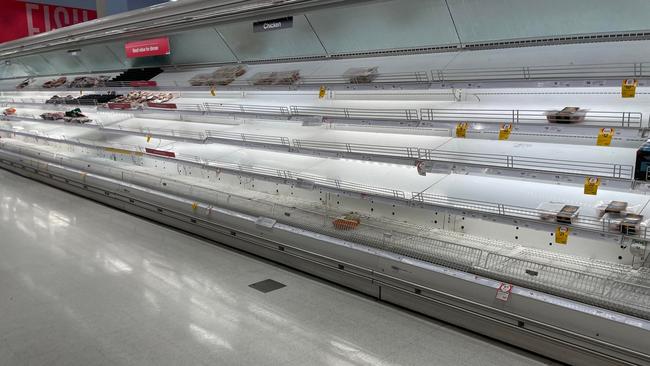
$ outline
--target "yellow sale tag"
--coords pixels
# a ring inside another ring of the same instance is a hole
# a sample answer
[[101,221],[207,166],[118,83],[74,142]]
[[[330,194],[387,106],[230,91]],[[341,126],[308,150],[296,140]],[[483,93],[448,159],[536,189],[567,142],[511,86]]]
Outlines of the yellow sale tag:
[[621,93],[622,98],[633,98],[635,97],[636,89],[638,85],[638,80],[634,79],[625,79],[624,81],[623,79]]
[[587,195],[597,195],[597,193],[601,180],[600,178],[596,177],[587,177],[585,178],[584,189],[584,194]]
[[151,136],[149,135],[147,135],[146,138],[147,143],[149,143],[151,139]]
[[555,232],[555,243],[560,244],[567,245],[569,233],[571,229],[565,226],[561,226],[557,228]]
[[212,96],[216,96],[216,89],[215,87],[211,87],[210,92],[210,93]]
[[611,143],[613,136],[615,132],[615,129],[611,128],[601,128],[597,139],[597,145],[600,146],[609,146]]
[[465,138],[468,127],[468,123],[466,122],[461,122],[463,123],[459,123],[456,127],[456,137],[461,138]]
[[511,133],[512,129],[512,125],[510,124],[502,124],[499,131],[499,140],[507,140],[509,137]]
[[319,99],[323,99],[324,98],[326,94],[326,90],[327,90],[325,86],[321,86],[319,92]]

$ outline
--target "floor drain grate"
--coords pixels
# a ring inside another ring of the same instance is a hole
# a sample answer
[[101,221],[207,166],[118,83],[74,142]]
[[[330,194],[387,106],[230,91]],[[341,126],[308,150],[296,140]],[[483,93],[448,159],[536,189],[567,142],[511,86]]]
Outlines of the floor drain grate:
[[267,279],[262,281],[254,283],[248,286],[250,287],[264,293],[267,293],[285,287],[286,285],[271,279]]

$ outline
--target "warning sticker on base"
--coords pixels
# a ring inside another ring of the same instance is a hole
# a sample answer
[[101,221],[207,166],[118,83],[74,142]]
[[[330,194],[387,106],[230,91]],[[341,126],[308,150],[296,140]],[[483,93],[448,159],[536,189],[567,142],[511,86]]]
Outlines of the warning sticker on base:
[[512,290],[513,286],[511,284],[505,283],[501,283],[497,290],[496,297],[496,299],[502,301],[506,302],[509,300]]

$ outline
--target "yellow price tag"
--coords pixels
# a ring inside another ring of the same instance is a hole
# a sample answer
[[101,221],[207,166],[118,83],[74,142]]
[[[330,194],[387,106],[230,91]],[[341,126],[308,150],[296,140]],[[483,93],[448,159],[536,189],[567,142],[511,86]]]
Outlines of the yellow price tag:
[[197,209],[199,205],[197,202],[193,202],[191,208],[192,206],[192,210],[195,210],[193,211],[197,210]]
[[638,80],[634,79],[625,79],[622,83],[621,94],[622,98],[633,98],[635,97],[636,89],[638,85]]
[[326,92],[327,90],[325,86],[321,86],[319,90],[319,99],[323,99],[326,95]]
[[570,233],[570,228],[569,228],[565,226],[558,226],[555,232],[555,243],[559,244],[566,245],[568,241],[569,231]]
[[210,93],[212,96],[216,96],[216,89],[213,85],[210,89]]
[[611,143],[613,136],[615,133],[615,129],[611,128],[601,128],[599,132],[599,134],[597,138],[597,146],[609,146]]
[[597,193],[599,186],[601,182],[601,179],[597,177],[587,177],[585,178],[584,189],[584,194],[587,195],[597,195]]
[[151,139],[151,135],[147,135],[146,138],[146,142],[149,143]]
[[510,124],[502,124],[499,131],[499,140],[507,140],[509,137],[511,133],[512,129],[512,125]]
[[456,127],[456,137],[459,138],[465,138],[468,127],[468,123],[466,122],[461,122],[463,123],[459,123]]

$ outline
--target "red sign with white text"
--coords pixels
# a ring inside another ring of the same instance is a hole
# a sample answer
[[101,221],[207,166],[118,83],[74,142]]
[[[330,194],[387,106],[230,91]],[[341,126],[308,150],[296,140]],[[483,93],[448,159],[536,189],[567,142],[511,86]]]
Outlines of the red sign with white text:
[[165,37],[158,38],[138,41],[130,42],[126,43],[125,47],[127,58],[133,58],[153,56],[164,55],[170,54],[170,49],[169,38]]
[[16,0],[2,0],[2,8],[0,14],[0,22],[2,29],[0,32],[0,43],[6,42],[25,37],[80,23],[97,18],[97,14],[95,10],[68,7],[27,2]]
[[147,106],[151,108],[170,109],[177,109],[177,105],[173,103],[155,103],[149,102],[148,101]]
[[167,157],[175,158],[175,156],[176,156],[174,152],[170,151],[161,150],[149,148],[145,148],[146,153],[156,155]]
[[108,107],[109,109],[118,110],[123,110],[130,109],[132,108],[132,104],[130,103],[108,103]]
[[144,80],[142,81],[131,81],[129,82],[129,86],[134,87],[153,87],[157,86],[157,82],[152,80]]

